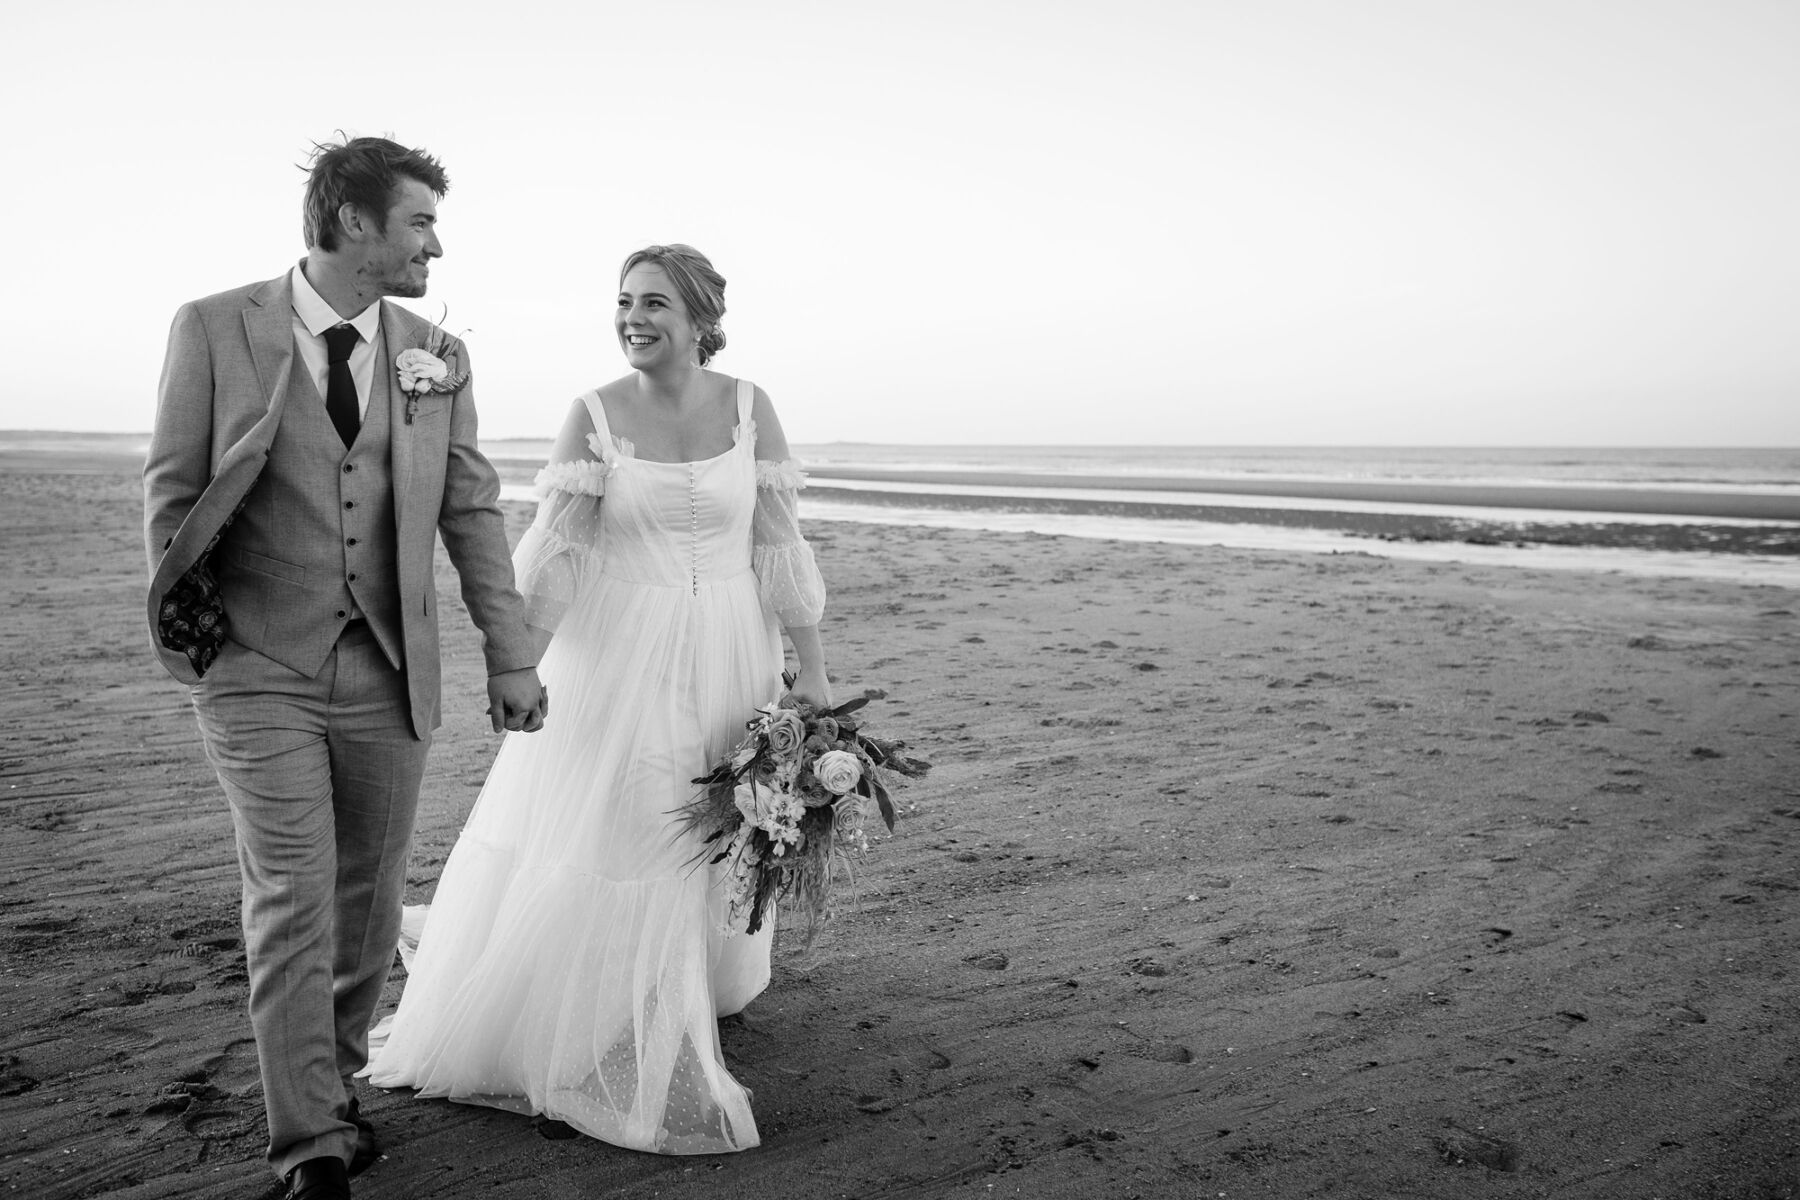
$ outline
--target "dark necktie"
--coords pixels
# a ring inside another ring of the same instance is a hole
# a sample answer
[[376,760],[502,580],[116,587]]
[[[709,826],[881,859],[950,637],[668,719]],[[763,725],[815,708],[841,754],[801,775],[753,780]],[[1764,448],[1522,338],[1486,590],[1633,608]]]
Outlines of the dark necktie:
[[328,413],[346,448],[352,445],[360,429],[361,417],[355,384],[349,362],[350,353],[360,337],[359,332],[347,323],[324,330],[328,349],[329,365],[326,405]]

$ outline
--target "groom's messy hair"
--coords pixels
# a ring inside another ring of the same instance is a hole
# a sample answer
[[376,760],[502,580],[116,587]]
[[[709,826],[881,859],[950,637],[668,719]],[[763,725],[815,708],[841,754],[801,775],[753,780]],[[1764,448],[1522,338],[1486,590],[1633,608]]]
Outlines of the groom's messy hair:
[[386,233],[386,216],[401,179],[410,178],[426,186],[440,198],[448,192],[449,178],[439,162],[423,150],[408,148],[384,137],[361,137],[335,142],[315,143],[307,170],[309,174],[303,204],[305,246],[329,252],[339,248],[338,210],[345,204],[352,204],[369,216],[379,231]]

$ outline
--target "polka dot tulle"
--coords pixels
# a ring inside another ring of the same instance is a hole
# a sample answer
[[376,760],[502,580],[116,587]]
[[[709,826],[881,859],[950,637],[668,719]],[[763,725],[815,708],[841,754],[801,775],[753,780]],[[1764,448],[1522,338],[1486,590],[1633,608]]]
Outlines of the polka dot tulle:
[[551,718],[540,733],[509,735],[438,884],[397,1012],[367,1072],[375,1084],[559,1119],[619,1146],[664,1153],[716,1153],[759,1143],[749,1094],[731,1075],[721,1055],[716,1020],[747,1005],[769,982],[770,927],[753,936],[727,932],[724,896],[701,849],[679,833],[670,816],[694,794],[692,780],[739,741],[748,713],[780,694],[779,622],[815,622],[825,594],[792,512],[793,488],[757,485],[753,429],[745,414],[733,451],[701,463],[655,463],[631,458],[603,435],[612,461],[548,477],[537,520],[514,556],[535,624],[557,631],[540,670],[552,697]]

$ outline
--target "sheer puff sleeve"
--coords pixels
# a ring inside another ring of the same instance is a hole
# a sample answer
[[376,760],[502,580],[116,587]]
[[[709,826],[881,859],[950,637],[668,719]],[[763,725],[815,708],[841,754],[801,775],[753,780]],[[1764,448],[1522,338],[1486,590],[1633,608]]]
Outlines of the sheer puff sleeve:
[[826,598],[825,586],[811,549],[800,533],[797,511],[797,492],[805,487],[805,478],[797,463],[790,459],[777,462],[758,459],[755,465],[757,492],[752,528],[753,553],[752,563],[764,604],[774,612],[785,628],[816,626],[823,612]]
[[526,624],[554,633],[598,558],[599,515],[610,466],[600,461],[580,460],[552,463],[541,470],[535,480],[539,503],[535,519],[516,547],[513,558],[517,586],[526,603]]

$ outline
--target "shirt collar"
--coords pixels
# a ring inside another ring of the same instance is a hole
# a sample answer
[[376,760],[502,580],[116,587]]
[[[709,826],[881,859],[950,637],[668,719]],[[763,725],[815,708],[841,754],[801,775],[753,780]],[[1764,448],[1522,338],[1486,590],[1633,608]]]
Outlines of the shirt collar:
[[301,263],[295,266],[291,273],[294,311],[310,335],[318,337],[327,329],[345,322],[356,328],[364,341],[372,344],[379,329],[381,307],[379,301],[372,303],[358,314],[346,321],[318,293],[305,276]]

